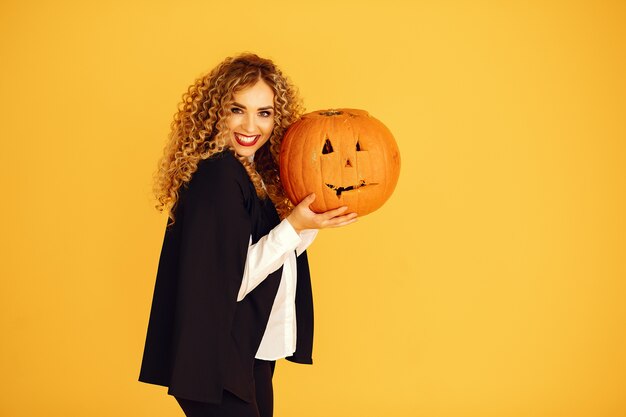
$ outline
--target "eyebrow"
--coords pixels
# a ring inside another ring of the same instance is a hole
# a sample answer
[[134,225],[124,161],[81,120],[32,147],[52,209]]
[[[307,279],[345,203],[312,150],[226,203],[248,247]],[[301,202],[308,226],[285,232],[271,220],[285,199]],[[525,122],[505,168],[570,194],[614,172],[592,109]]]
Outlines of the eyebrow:
[[[273,106],[266,106],[258,108],[258,110],[265,110],[274,109]],[[233,105],[234,106],[242,108],[242,109],[246,109],[247,108],[243,105],[236,102],[234,102]]]

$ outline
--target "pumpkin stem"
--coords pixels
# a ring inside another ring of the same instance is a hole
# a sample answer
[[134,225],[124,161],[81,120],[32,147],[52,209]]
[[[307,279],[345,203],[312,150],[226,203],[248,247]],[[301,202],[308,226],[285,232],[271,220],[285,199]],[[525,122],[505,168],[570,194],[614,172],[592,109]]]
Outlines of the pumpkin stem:
[[332,110],[328,110],[326,111],[319,112],[320,115],[327,116],[332,116],[344,114],[343,113],[342,111]]

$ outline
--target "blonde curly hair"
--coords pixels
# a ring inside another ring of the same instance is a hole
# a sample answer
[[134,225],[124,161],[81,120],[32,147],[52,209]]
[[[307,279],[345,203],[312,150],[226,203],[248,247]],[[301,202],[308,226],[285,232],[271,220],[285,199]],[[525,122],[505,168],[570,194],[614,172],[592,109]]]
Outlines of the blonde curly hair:
[[[154,177],[154,192],[157,200],[156,209],[162,213],[167,207],[170,227],[175,221],[174,213],[178,202],[180,187],[188,183],[196,170],[199,162],[225,150],[233,152],[245,168],[260,198],[270,197],[282,219],[294,208],[286,197],[279,176],[279,155],[282,138],[288,126],[298,119],[304,111],[297,90],[275,65],[272,61],[250,53],[246,53],[233,57],[228,57],[209,73],[198,78],[183,95],[172,123],[168,141]],[[260,79],[270,86],[274,93],[274,127],[269,140],[256,152],[252,163],[245,157],[235,154],[229,146],[229,132],[226,123],[234,93],[253,85]]]

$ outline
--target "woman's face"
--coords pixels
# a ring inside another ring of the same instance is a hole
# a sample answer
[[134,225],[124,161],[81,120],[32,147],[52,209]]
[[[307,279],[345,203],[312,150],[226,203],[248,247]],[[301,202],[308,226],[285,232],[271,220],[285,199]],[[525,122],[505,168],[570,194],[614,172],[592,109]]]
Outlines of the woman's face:
[[226,121],[229,132],[229,144],[239,156],[251,156],[269,140],[274,127],[274,92],[264,81],[260,80],[250,87],[241,90],[233,94],[233,101],[230,106],[230,113]]

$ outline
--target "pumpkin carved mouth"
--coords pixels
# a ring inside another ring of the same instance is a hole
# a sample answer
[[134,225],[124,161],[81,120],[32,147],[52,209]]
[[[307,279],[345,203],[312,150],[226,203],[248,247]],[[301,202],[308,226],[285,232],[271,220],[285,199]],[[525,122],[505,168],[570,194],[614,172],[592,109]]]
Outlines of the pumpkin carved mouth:
[[374,183],[366,184],[365,180],[361,180],[361,181],[358,185],[354,185],[346,187],[338,187],[334,185],[326,183],[325,185],[331,189],[335,191],[338,198],[341,197],[342,192],[355,190],[364,187],[368,185],[378,185],[378,183]]

